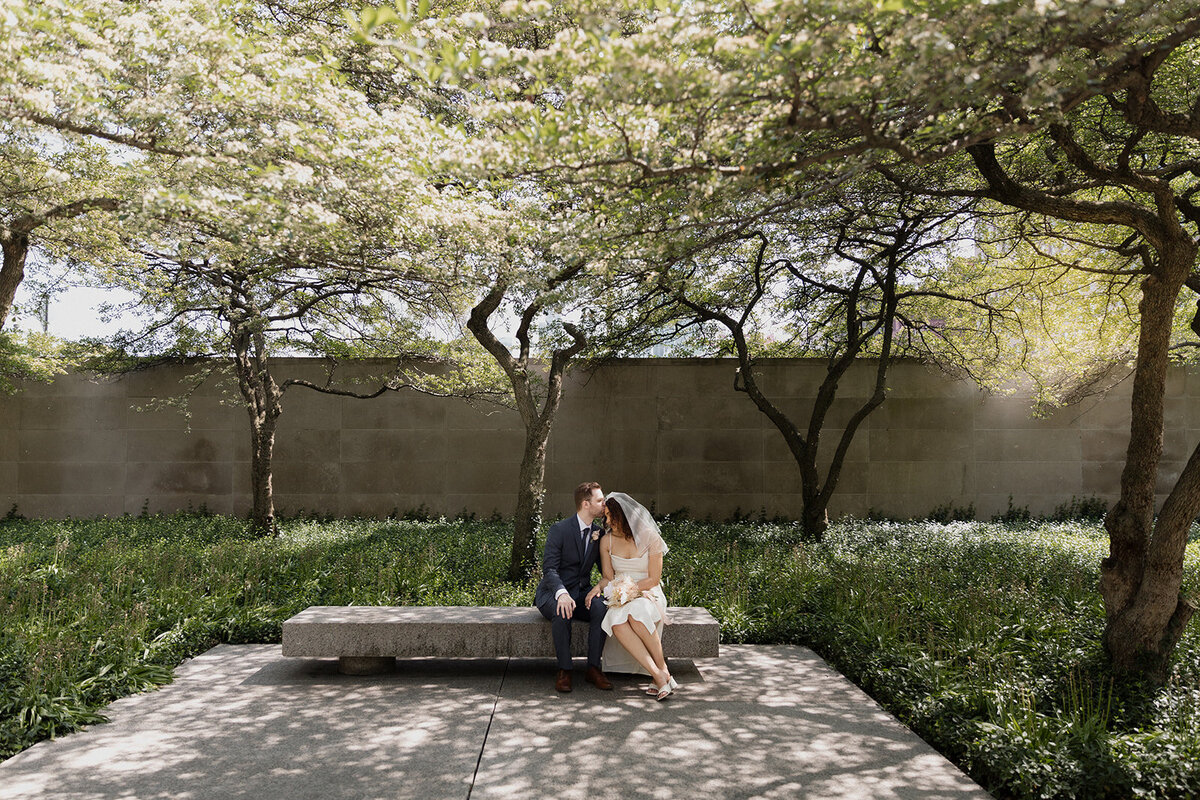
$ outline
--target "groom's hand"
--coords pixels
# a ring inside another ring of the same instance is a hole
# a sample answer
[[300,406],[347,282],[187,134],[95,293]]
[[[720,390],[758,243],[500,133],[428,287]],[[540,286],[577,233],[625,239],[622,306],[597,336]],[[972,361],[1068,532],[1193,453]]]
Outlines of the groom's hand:
[[558,597],[557,606],[557,611],[558,615],[566,619],[570,619],[573,615],[575,607],[575,602],[569,593],[563,593]]

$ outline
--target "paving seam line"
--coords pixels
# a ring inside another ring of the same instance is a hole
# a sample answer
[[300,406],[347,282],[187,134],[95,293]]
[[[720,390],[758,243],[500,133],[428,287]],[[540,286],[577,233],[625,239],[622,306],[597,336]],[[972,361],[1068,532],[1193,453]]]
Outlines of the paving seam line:
[[493,706],[480,748],[475,767],[467,793],[467,800],[470,800],[471,794],[473,790],[490,730],[503,689],[504,684],[511,658],[505,659],[505,666],[496,694]]

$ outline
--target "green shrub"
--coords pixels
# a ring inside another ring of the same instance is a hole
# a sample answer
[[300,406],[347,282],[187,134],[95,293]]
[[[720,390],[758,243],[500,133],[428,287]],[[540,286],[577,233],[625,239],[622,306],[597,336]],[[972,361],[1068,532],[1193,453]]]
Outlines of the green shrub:
[[[809,645],[1000,798],[1200,797],[1200,643],[1195,624],[1184,634],[1171,682],[1160,690],[1120,685],[1107,674],[1102,653],[1103,609],[1095,586],[1108,541],[1099,525],[1087,522],[1033,523],[1011,505],[1002,522],[899,523],[848,520],[832,526],[821,544],[804,543],[797,523],[752,521],[744,514],[726,525],[675,519],[663,523],[670,547],[663,582],[672,604],[708,606],[722,623],[722,641]],[[180,661],[219,643],[279,642],[282,621],[311,604],[529,605],[537,582],[505,583],[512,527],[499,520],[284,520],[277,538],[255,539],[244,521],[197,513],[78,521],[0,520],[0,757],[101,719],[102,706],[117,697],[163,684]],[[1188,550],[1184,591],[1200,591],[1200,543]]]

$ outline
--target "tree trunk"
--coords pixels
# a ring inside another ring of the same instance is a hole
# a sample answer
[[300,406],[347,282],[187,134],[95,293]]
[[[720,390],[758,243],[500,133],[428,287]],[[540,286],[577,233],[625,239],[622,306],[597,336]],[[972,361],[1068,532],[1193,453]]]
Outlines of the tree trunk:
[[273,501],[272,468],[273,448],[278,419],[282,410],[282,391],[271,375],[265,355],[266,343],[263,333],[236,326],[231,335],[235,356],[234,361],[240,388],[249,416],[252,446],[251,474],[252,504],[251,522],[253,530],[261,535],[271,535],[276,531]]
[[252,458],[251,465],[252,506],[251,520],[252,528],[261,535],[269,535],[275,533],[275,519],[273,501],[272,465],[274,440],[277,424],[277,416],[260,419],[251,411]]
[[[569,347],[554,350],[546,379],[545,398],[539,410],[530,379],[530,372],[534,365],[531,358],[530,326],[543,305],[539,299],[524,308],[516,335],[520,348],[518,359],[498,340],[488,326],[489,317],[499,306],[507,289],[507,283],[501,279],[492,288],[486,297],[471,310],[466,326],[484,348],[494,357],[509,379],[515,403],[526,430],[526,442],[521,465],[508,579],[514,582],[522,581],[536,566],[536,532],[540,525],[544,500],[544,479],[547,441],[561,400],[563,377],[568,364],[587,344],[584,334],[575,324],[563,322],[563,328],[574,341]],[[550,282],[556,285],[576,275],[582,267],[581,263],[570,267]]]
[[29,237],[25,234],[16,234],[6,231],[0,237],[0,245],[3,251],[3,263],[0,269],[0,331],[4,328],[14,303],[16,293],[24,277],[24,270],[29,247]]
[[1183,558],[1188,527],[1200,509],[1200,458],[1194,453],[1155,523],[1154,514],[1156,484],[1163,443],[1165,386],[1175,304],[1196,257],[1196,246],[1184,235],[1162,244],[1159,269],[1143,281],[1138,346],[1131,402],[1131,435],[1121,479],[1121,497],[1104,520],[1110,539],[1110,555],[1102,562],[1100,587],[1106,610],[1105,646],[1115,671],[1161,683],[1168,677],[1170,658],[1195,608],[1181,595]]
[[507,579],[514,582],[522,581],[536,566],[536,534],[541,524],[544,504],[544,477],[549,426],[537,426],[527,434],[523,458],[521,463],[512,548]]

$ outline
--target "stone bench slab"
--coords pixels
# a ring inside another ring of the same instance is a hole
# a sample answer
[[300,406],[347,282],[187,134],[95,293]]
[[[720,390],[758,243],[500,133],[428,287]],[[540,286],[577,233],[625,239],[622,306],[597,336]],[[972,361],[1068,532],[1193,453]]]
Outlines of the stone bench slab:
[[[358,659],[399,658],[468,658],[555,657],[549,622],[533,607],[355,606],[312,606],[282,623],[283,655],[293,657]],[[710,658],[719,656],[719,624],[707,609],[696,607],[669,608],[669,623],[663,630],[663,649],[668,658]],[[586,623],[580,623],[571,638],[574,656],[586,656]]]

